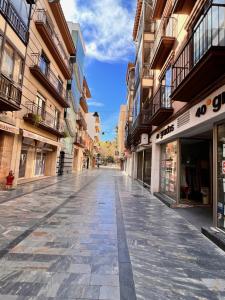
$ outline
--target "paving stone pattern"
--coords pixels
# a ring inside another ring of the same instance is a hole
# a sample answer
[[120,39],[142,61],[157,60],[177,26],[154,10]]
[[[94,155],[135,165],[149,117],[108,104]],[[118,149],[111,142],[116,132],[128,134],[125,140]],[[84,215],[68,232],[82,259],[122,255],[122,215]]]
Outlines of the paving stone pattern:
[[10,201],[0,204],[0,245],[1,249],[0,270],[0,300],[70,300],[74,299],[93,300],[114,300],[195,299],[210,300],[219,299],[225,299],[225,254],[208,240],[195,228],[173,210],[168,208],[138,184],[118,171],[100,170],[88,172],[80,176],[75,176],[44,189],[22,196]]

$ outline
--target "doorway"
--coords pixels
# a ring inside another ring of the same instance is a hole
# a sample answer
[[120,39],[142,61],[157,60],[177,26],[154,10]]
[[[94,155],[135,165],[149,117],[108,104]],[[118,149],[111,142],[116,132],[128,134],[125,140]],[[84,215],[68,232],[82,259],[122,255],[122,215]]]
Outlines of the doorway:
[[180,204],[205,205],[211,206],[212,176],[212,139],[192,138],[186,139],[180,139],[180,154],[181,152],[180,161]]

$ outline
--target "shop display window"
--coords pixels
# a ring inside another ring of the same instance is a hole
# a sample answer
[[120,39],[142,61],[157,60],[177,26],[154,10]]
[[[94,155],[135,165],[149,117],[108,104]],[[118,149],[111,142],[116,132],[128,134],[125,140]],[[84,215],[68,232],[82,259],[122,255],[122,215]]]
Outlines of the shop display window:
[[161,163],[160,188],[161,192],[176,200],[177,196],[177,155],[178,143],[179,142],[175,141],[170,143],[162,145],[161,152]]
[[45,169],[46,157],[46,153],[41,152],[37,152],[36,155],[35,173],[36,176],[40,176],[44,175]]
[[221,124],[223,125],[218,125],[217,130],[217,138],[218,142],[217,143],[217,222],[217,226],[222,229],[225,230],[225,124]]
[[19,178],[21,178],[25,177],[26,167],[27,161],[28,149],[24,150],[26,149],[22,150],[21,151],[20,158],[19,173]]

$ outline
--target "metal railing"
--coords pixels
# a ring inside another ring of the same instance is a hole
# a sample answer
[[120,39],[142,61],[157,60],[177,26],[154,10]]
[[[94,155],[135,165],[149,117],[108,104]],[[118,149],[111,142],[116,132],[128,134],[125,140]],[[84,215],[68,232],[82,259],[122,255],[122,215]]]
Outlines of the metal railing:
[[39,123],[43,125],[51,128],[59,132],[63,133],[64,129],[64,127],[62,123],[60,122],[59,118],[56,117],[50,113],[46,111],[46,109],[43,105],[43,107],[38,106],[36,103],[31,102],[27,102],[25,106],[26,106],[27,110],[25,117],[32,120],[35,123],[39,124]]
[[150,68],[150,64],[146,63],[144,63],[142,73],[142,78],[146,79],[150,79],[153,78],[154,74],[154,71]]
[[87,124],[81,112],[79,112],[77,119],[77,121],[84,129],[85,131],[87,128]]
[[188,40],[181,53],[178,57],[173,66],[173,70],[172,81],[173,91],[177,88],[190,72],[209,50],[213,47],[225,47],[225,4],[214,4],[210,3],[204,14],[200,18],[189,40]]
[[144,26],[144,31],[145,33],[149,33],[154,34],[155,32],[155,22],[153,22],[145,21]]
[[56,34],[54,26],[52,21],[50,17],[47,12],[43,9],[38,9],[36,12],[36,21],[38,22],[42,22],[46,27],[46,28],[50,35],[56,48],[59,52],[64,62],[69,70],[73,69],[72,68],[70,61],[66,52],[62,44],[58,35]]
[[154,57],[160,43],[162,38],[165,37],[176,37],[177,33],[177,19],[173,17],[163,17],[157,30],[155,34],[155,38],[154,45],[151,52],[151,62]]
[[152,116],[157,113],[160,109],[172,109],[172,104],[170,96],[171,92],[171,86],[167,86],[161,85],[153,97],[150,103],[151,108],[152,112]]
[[43,74],[48,80],[52,85],[60,96],[68,101],[68,94],[65,88],[63,88],[63,84],[51,69],[46,62],[45,66],[43,63],[42,56],[38,53],[33,53],[32,56],[32,63],[31,67],[38,67]]
[[17,88],[13,83],[12,81],[11,81],[2,74],[0,74],[0,97],[10,102],[13,102],[19,106],[20,106],[21,102],[22,93],[21,89]]
[[17,34],[22,40],[25,44],[27,42],[28,34],[28,26],[26,25],[13,5],[9,0],[0,0],[0,10],[1,14],[3,14],[6,19],[15,31]]
[[80,136],[79,135],[77,132],[74,139],[74,143],[80,145],[82,145],[84,148],[85,144],[85,140]]

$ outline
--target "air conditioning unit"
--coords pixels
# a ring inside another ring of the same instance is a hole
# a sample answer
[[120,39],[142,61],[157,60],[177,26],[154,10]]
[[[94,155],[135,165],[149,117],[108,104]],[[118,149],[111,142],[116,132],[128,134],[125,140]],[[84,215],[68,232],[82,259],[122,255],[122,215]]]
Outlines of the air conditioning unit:
[[144,133],[145,134],[141,134],[141,140],[140,145],[147,145],[149,142],[149,138],[148,134]]

